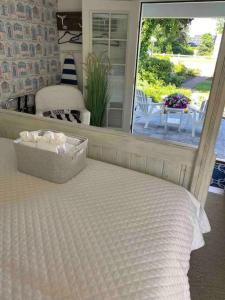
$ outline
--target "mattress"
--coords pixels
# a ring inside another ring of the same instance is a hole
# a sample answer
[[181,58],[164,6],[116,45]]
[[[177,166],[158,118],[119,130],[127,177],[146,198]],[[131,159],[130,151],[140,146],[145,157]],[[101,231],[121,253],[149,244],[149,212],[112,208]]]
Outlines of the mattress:
[[181,300],[190,299],[189,286],[187,275],[191,251],[204,245],[202,233],[211,230],[204,211],[196,200],[183,188],[160,179],[116,166],[93,160],[88,160],[88,165],[80,174],[66,184],[59,185],[20,173],[16,170],[16,161],[12,141],[0,138],[0,300],[135,300],[154,299]]

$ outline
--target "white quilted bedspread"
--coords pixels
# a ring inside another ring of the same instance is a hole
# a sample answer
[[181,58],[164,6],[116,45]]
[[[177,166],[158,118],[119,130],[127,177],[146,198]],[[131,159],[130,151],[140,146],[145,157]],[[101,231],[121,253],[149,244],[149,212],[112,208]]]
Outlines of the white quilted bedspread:
[[89,159],[87,168],[71,181],[63,185],[58,185],[17,172],[12,140],[0,139],[0,300],[137,300],[152,299],[183,300],[190,299],[188,279],[187,275],[191,250],[203,246],[202,232],[210,230],[209,225],[203,210],[199,206],[196,200],[182,188],[165,181],[129,170]]

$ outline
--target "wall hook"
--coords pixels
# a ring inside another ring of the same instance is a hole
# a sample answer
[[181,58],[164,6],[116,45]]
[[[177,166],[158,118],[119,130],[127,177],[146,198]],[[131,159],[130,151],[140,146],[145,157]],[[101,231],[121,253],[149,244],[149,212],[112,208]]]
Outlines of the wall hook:
[[65,20],[67,16],[66,15],[62,15],[61,17],[61,15],[57,15],[57,17],[61,19],[62,27],[62,29],[66,30],[69,28],[65,25],[64,24],[64,20]]

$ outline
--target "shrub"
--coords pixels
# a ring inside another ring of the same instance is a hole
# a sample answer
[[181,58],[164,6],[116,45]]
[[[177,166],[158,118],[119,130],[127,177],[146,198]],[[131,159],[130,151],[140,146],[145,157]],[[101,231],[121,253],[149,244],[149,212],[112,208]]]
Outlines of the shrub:
[[165,85],[174,85],[178,87],[189,77],[198,75],[199,71],[197,70],[192,69],[188,69],[185,65],[181,64],[174,64],[171,62],[169,57],[156,56],[158,57],[149,57],[145,62],[145,64],[140,66],[139,69],[139,76],[142,81],[145,81],[149,83],[147,84],[155,84],[159,81],[160,81]]
[[162,81],[159,81],[154,84],[149,84],[146,81],[142,82],[139,81],[138,84],[138,89],[141,89],[147,96],[152,98],[154,102],[160,102],[167,96],[172,94],[179,93],[185,95],[186,97],[190,97],[192,93],[191,90],[182,88],[178,88],[174,85],[171,84],[167,85],[163,85]]
[[[156,81],[154,80],[161,80],[165,82],[165,83],[169,83],[169,77],[174,71],[174,64],[169,61],[169,59],[161,59],[154,57],[149,57],[141,67],[140,65],[140,77],[144,80],[148,81],[149,83],[154,82]],[[151,75],[148,74],[151,73]]]
[[187,46],[183,48],[183,54],[186,55],[194,55],[194,50],[191,46]]
[[194,68],[196,69],[187,69],[187,75],[191,77],[198,76],[200,73],[200,69]]
[[185,45],[177,41],[177,43],[176,41],[173,45],[173,48],[172,49],[174,54],[188,55],[192,55],[194,54],[194,50],[188,45]]
[[185,65],[181,64],[175,64],[175,73],[171,79],[171,83],[176,85],[178,87],[186,80],[190,77],[193,77],[199,75],[200,71],[199,69],[188,69]]
[[175,64],[175,73],[179,75],[186,76],[184,77],[194,76],[198,76],[200,74],[200,70],[198,69],[191,69],[187,68],[184,64],[178,63],[180,64]]
[[211,56],[214,48],[214,42],[212,34],[208,33],[206,33],[202,35],[200,44],[198,48],[198,54],[202,56]]
[[158,77],[156,75],[151,72],[145,70],[141,70],[143,71],[139,72],[138,77],[140,80],[148,82],[149,84],[153,84],[157,82],[158,81]]
[[188,71],[188,69],[184,64],[178,63],[180,64],[175,64],[175,67],[174,67],[176,74],[181,75],[186,75]]
[[185,76],[174,74],[170,76],[169,81],[170,84],[174,84],[176,87],[180,87],[182,84],[187,78],[186,74]]

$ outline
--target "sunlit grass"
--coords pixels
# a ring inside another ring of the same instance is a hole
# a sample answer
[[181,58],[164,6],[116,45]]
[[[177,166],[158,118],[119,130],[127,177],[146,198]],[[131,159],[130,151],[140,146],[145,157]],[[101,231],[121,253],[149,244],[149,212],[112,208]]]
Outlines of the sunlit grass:
[[210,92],[212,84],[212,79],[206,79],[206,80],[200,83],[196,84],[196,86],[194,88],[195,91],[204,92],[204,93],[209,92]]

